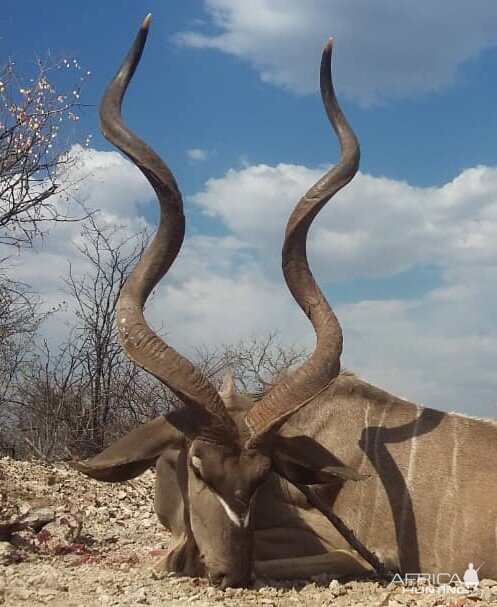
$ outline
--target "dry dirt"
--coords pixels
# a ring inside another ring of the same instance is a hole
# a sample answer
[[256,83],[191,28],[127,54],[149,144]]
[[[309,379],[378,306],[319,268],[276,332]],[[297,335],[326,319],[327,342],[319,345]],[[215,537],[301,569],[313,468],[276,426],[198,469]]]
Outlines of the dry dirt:
[[371,580],[335,580],[324,575],[312,580],[286,583],[256,580],[253,588],[217,590],[201,579],[158,575],[154,570],[169,544],[170,535],[161,528],[153,512],[153,472],[149,471],[136,480],[116,485],[107,485],[84,478],[64,464],[49,465],[35,461],[22,462],[4,458],[0,460],[0,491],[2,495],[0,518],[0,559],[0,605],[16,606],[83,607],[193,605],[200,606],[222,605],[239,607],[247,605],[311,607],[325,605],[398,607],[404,605],[459,607],[497,605],[497,582],[482,580],[478,596],[458,598],[437,591],[433,594],[415,595],[402,592],[401,588],[385,581]]

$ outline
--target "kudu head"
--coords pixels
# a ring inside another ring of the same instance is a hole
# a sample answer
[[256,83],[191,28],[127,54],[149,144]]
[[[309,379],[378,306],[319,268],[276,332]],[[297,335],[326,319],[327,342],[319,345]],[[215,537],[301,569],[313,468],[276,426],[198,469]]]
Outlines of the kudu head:
[[178,254],[183,241],[185,226],[182,198],[172,173],[159,156],[124,124],[121,115],[121,104],[126,90],[140,59],[149,29],[150,15],[144,21],[134,42],[121,67],[105,92],[100,108],[101,128],[106,138],[128,156],[140,169],[155,190],[160,206],[160,223],[155,237],[133,270],[120,293],[117,306],[117,318],[120,343],[128,357],[167,386],[183,404],[181,408],[166,415],[166,420],[178,431],[178,481],[181,488],[188,531],[193,537],[204,574],[222,587],[245,584],[250,578],[252,559],[251,503],[258,489],[272,470],[295,484],[329,482],[333,479],[359,478],[354,472],[340,465],[320,467],[308,461],[305,449],[300,451],[278,436],[278,430],[290,416],[331,385],[339,373],[342,347],[342,335],[339,323],[309,269],[306,252],[307,233],[314,218],[334,194],[352,179],[358,168],[359,148],[357,140],[337,102],[331,80],[331,39],[325,46],[321,62],[320,79],[322,97],[327,114],[338,136],[341,148],[341,159],[299,201],[288,221],[282,253],[282,265],[286,282],[295,299],[313,325],[317,339],[314,354],[295,371],[284,377],[254,405],[231,407],[234,386],[230,383],[220,394],[203,373],[169,345],[150,328],[143,314],[144,305],[151,291],[168,270]]

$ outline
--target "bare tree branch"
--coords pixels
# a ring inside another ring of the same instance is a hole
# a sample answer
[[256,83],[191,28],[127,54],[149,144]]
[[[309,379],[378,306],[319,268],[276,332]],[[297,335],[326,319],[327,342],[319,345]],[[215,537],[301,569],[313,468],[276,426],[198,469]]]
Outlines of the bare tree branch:
[[239,389],[258,398],[274,385],[282,374],[309,357],[306,348],[298,346],[290,346],[279,343],[277,333],[271,332],[264,337],[254,337],[242,340],[234,345],[225,345],[219,349],[211,350],[204,347],[196,349],[195,360],[200,369],[219,387],[225,372],[230,369]]

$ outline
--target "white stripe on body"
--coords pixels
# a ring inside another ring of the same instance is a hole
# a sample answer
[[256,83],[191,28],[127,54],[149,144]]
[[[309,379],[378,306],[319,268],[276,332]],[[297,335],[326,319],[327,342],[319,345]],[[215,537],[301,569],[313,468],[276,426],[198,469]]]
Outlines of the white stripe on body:
[[411,484],[415,467],[414,464],[417,451],[418,430],[422,409],[421,407],[417,405],[417,417],[414,425],[413,434],[410,445],[409,459],[405,479],[405,487],[402,502],[400,531],[399,538],[402,545],[405,532],[406,516],[406,512],[409,501],[409,498],[411,494]]

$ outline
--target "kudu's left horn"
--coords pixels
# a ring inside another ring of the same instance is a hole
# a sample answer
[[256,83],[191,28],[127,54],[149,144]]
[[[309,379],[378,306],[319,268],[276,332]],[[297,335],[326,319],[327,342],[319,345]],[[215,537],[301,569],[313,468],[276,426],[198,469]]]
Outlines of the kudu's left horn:
[[297,204],[287,224],[282,254],[282,264],[285,280],[294,298],[312,323],[317,340],[314,352],[295,372],[284,377],[247,413],[246,422],[251,436],[248,441],[248,446],[258,443],[274,428],[278,427],[293,413],[326,388],[339,375],[342,346],[342,332],[338,320],[316,282],[308,264],[306,248],[308,231],[314,218],[330,199],[353,178],[358,169],[360,154],[359,143],[340,107],[335,95],[331,75],[332,39],[324,47],[320,70],[320,85],[323,102],[329,119],[339,139],[341,153],[340,160],[319,181],[315,183]]

